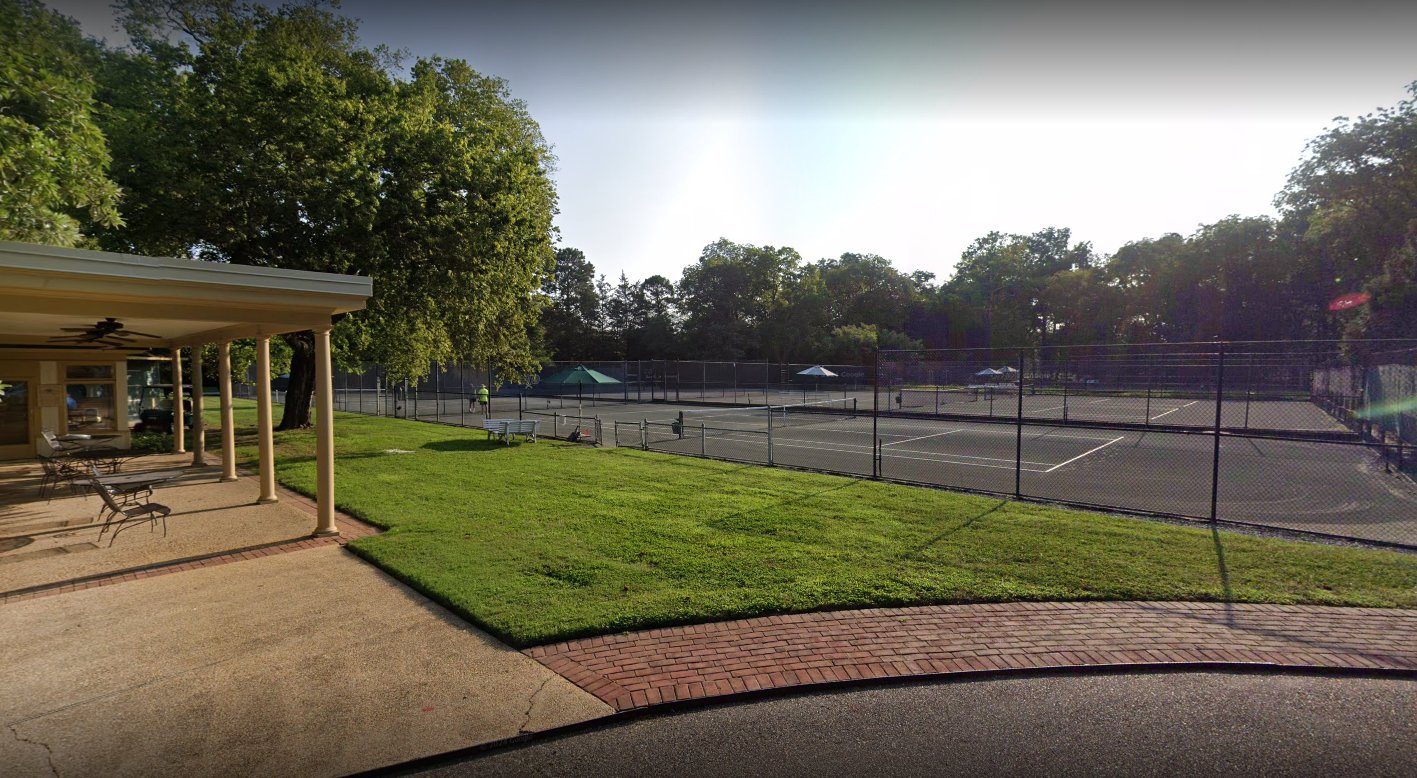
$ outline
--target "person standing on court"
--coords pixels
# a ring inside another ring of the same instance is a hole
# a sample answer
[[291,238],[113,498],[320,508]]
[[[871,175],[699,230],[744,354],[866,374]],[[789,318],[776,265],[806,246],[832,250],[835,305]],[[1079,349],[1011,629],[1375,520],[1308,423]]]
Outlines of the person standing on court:
[[490,394],[488,389],[485,384],[480,386],[477,394],[477,398],[480,409],[484,417],[488,416],[490,401]]

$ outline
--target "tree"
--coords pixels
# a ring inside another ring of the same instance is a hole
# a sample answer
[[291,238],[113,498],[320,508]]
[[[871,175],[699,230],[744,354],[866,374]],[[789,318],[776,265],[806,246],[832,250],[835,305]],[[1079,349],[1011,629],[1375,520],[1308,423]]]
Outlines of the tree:
[[677,293],[673,283],[663,275],[653,275],[634,285],[633,312],[633,326],[628,335],[626,344],[627,358],[634,359],[670,358],[678,356],[679,346],[678,318],[676,313]]
[[[686,315],[685,338],[702,356],[723,359],[757,358],[765,353],[765,338],[771,341],[772,333],[764,326],[784,303],[788,287],[800,263],[800,255],[791,248],[759,247],[721,239],[705,247],[697,263],[686,268],[678,285],[681,303]],[[766,348],[777,348],[770,341]]]
[[894,269],[889,260],[873,254],[844,253],[839,258],[823,260],[817,264],[830,300],[832,322],[837,325],[851,323],[869,323],[895,330],[903,330],[910,306],[915,302],[916,282]]
[[543,281],[542,290],[549,298],[551,304],[543,311],[542,320],[547,344],[554,357],[561,359],[585,359],[597,356],[594,351],[602,328],[602,300],[597,285],[594,265],[588,261],[581,250],[565,246],[554,253],[554,272]]
[[[1409,226],[1417,217],[1417,81],[1408,86],[1409,98],[1356,119],[1338,118],[1337,125],[1308,144],[1305,159],[1291,172],[1285,187],[1276,198],[1276,205],[1286,210],[1286,218],[1302,223],[1299,259],[1307,266],[1300,275],[1316,283],[1326,297],[1359,290],[1386,273],[1408,240]],[[1350,323],[1343,331],[1351,338],[1364,334]],[[1360,316],[1359,323],[1377,320]]]
[[111,161],[107,142],[94,117],[94,81],[87,61],[96,58],[97,46],[83,39],[76,23],[33,0],[0,0],[0,239],[64,246],[78,245],[83,239],[80,219],[109,227],[121,224],[118,209],[120,190],[106,174]]
[[[216,261],[373,276],[376,291],[366,310],[339,321],[334,338],[342,361],[379,360],[394,377],[422,377],[434,363],[458,358],[493,365],[502,376],[526,375],[535,368],[528,333],[543,301],[535,293],[552,264],[551,221],[557,200],[549,177],[554,159],[524,105],[510,97],[504,82],[478,74],[463,61],[434,58],[416,61],[406,82],[389,74],[398,63],[383,51],[360,48],[355,23],[311,4],[270,9],[220,0],[127,0],[123,18],[144,62],[105,70],[116,81],[109,93],[145,103],[115,106],[115,121],[138,112],[149,116],[160,157],[144,167],[121,165],[144,190],[144,209],[134,211],[129,228],[104,238],[140,251],[149,246],[182,246],[193,256]],[[313,376],[313,335],[308,332],[285,337],[293,349],[290,389],[281,428],[308,425]],[[124,74],[155,72],[169,68],[173,87],[145,96],[120,82]],[[181,45],[163,43],[169,31],[187,38]]]

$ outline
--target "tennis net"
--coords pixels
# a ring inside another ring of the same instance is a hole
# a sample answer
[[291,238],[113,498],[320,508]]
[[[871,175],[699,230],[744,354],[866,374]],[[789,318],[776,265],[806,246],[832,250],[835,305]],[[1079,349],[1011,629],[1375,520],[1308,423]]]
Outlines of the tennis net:
[[674,418],[656,420],[681,428],[675,430],[676,434],[696,434],[699,428],[727,431],[742,429],[761,430],[769,428],[803,426],[851,419],[857,416],[857,398],[836,398],[804,403],[735,408],[716,408],[679,411]]

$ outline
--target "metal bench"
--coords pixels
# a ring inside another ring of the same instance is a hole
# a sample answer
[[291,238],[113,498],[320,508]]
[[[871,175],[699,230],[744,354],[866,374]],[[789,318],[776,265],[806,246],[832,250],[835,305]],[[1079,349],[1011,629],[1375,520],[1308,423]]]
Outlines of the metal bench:
[[532,442],[536,441],[539,430],[540,420],[496,419],[485,419],[482,427],[487,431],[489,438],[494,436],[499,438],[509,445],[514,435],[522,435],[526,437]]

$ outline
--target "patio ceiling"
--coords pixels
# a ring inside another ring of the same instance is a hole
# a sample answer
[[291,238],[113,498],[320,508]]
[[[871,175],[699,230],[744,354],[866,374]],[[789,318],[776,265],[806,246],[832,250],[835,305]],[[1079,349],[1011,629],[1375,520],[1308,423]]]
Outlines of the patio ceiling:
[[174,258],[146,257],[0,241],[0,346],[55,349],[51,339],[66,334],[64,327],[88,327],[107,317],[115,317],[125,329],[159,336],[155,339],[135,337],[118,351],[190,345],[327,327],[333,315],[361,309],[372,292],[372,280],[363,277],[203,262]]

